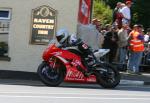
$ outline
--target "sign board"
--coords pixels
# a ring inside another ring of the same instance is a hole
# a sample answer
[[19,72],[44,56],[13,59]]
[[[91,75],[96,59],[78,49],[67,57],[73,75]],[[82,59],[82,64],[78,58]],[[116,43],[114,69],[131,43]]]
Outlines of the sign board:
[[48,44],[50,39],[52,39],[55,33],[56,27],[56,10],[52,9],[51,7],[47,6],[44,5],[32,10],[32,18],[31,33],[31,38],[30,42],[33,44]]

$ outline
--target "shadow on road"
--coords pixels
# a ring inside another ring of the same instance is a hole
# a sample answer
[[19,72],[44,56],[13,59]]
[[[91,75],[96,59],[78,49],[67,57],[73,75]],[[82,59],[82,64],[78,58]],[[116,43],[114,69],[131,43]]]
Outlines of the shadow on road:
[[[0,79],[0,85],[17,85],[26,86],[39,87],[43,88],[44,87],[49,87],[45,85],[42,83],[43,82],[32,80],[18,80],[4,79]],[[94,89],[101,90],[106,88],[103,88],[100,86],[96,84],[87,84],[71,83],[67,83],[65,82],[61,84],[58,88],[73,88],[88,89],[86,90],[90,89]],[[119,90],[130,91],[137,91],[150,92],[150,86],[138,85],[123,85],[121,84],[116,87],[117,88],[111,89],[106,89],[109,90],[117,90],[121,91]]]

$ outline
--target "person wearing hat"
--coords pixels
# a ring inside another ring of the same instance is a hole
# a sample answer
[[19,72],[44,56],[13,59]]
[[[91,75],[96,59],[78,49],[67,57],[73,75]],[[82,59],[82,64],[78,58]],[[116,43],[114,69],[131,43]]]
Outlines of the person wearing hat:
[[129,37],[130,38],[129,41],[129,48],[130,52],[128,64],[128,72],[131,73],[140,74],[139,66],[140,66],[143,54],[144,48],[145,50],[144,45],[144,35],[142,29],[143,31],[143,26],[141,25],[134,25],[134,30],[130,32]]
[[125,5],[126,4],[127,5],[123,7],[120,11],[121,12],[123,16],[122,20],[122,24],[126,24],[126,23],[130,24],[131,16],[131,11],[130,10],[132,3],[131,1],[126,1]]

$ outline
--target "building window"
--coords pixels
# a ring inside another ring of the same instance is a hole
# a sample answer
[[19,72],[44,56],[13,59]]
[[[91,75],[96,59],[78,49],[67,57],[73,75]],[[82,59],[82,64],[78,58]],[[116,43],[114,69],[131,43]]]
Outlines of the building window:
[[1,8],[0,9],[0,60],[10,60],[9,55],[8,57],[9,47],[8,49],[9,46],[8,45],[9,31],[11,16],[11,9]]
[[0,19],[3,20],[10,20],[11,14],[11,9],[5,9],[1,8],[3,9],[0,8]]

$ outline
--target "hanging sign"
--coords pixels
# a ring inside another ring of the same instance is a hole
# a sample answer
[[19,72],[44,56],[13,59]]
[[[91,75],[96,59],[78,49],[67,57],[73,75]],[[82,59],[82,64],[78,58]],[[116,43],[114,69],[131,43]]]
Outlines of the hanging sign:
[[52,39],[55,33],[56,27],[56,11],[50,7],[49,6],[45,6],[45,5],[32,10],[32,18],[31,33],[31,38],[30,42],[33,44],[48,44],[50,39]]

